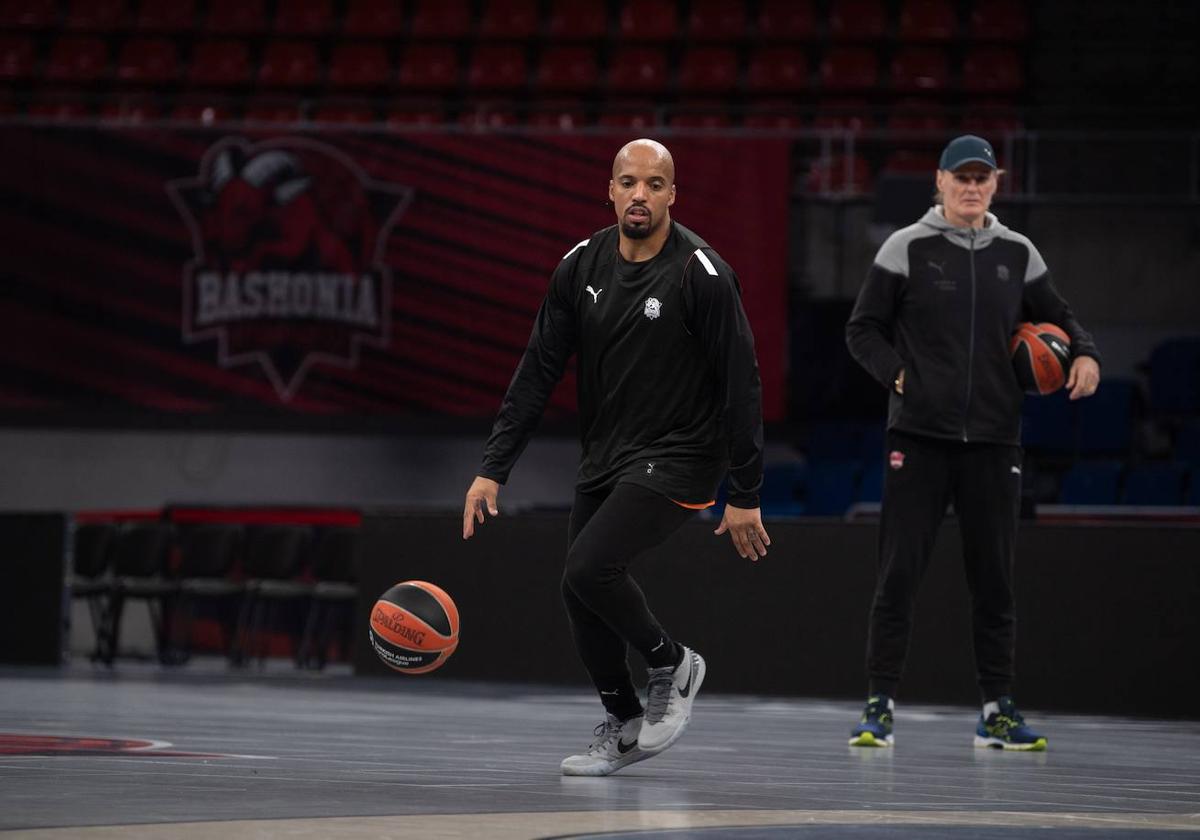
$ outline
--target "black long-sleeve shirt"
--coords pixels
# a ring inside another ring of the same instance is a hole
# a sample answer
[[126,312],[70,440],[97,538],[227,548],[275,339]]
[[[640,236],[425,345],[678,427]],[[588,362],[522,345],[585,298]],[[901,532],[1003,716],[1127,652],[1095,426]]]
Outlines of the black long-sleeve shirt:
[[[1016,444],[1020,438],[1020,412],[1024,396],[1013,369],[1009,342],[1019,320],[1044,321],[1059,325],[1070,336],[1072,357],[1084,355],[1101,360],[1094,341],[1053,285],[1044,260],[1028,238],[1005,227],[992,213],[982,229],[956,227],[947,222],[939,208],[930,209],[917,223],[893,233],[879,250],[847,325],[846,338],[851,355],[890,392],[888,427],[938,438]],[[893,382],[902,368],[905,374],[903,395],[894,392]]]
[[761,388],[751,329],[741,302],[737,275],[702,239],[674,221],[662,250],[650,260],[633,264],[620,257],[616,225],[600,231],[571,250],[558,265],[535,321],[529,343],[505,396],[485,451],[479,475],[504,483],[526,445],[572,353],[578,356],[577,379],[582,451],[577,484],[580,492],[598,492],[624,481],[647,486],[682,504],[704,504],[712,500],[722,478],[728,473],[730,505],[757,508],[762,472]]

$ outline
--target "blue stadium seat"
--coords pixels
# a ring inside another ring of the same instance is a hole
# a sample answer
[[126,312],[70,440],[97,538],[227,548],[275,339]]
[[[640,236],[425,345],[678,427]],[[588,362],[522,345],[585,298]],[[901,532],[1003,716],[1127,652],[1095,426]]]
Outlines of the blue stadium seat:
[[1088,398],[1079,400],[1075,405],[1078,427],[1078,450],[1081,455],[1125,455],[1132,446],[1135,386],[1131,380],[1110,379],[1102,381],[1095,394]]
[[855,497],[855,502],[871,502],[878,503],[882,501],[884,477],[884,468],[882,459],[876,458],[865,461],[862,470],[861,477]]
[[800,495],[803,486],[805,470],[801,462],[786,462],[766,465],[764,469],[762,488],[760,494],[760,504],[761,514],[765,517],[792,516],[800,515],[803,511]]
[[810,459],[828,460],[833,459],[877,459],[881,457],[884,437],[884,426],[882,421],[837,420],[814,422],[809,430],[807,449]]
[[859,468],[858,459],[818,459],[810,462],[806,471],[804,492],[804,514],[815,516],[843,516],[854,500]]
[[1119,486],[1123,463],[1116,460],[1078,461],[1070,467],[1063,477],[1058,500],[1063,504],[1074,505],[1113,505],[1117,503]]
[[1191,473],[1185,500],[1185,504],[1195,506],[1200,506],[1200,467],[1193,467]]
[[1022,411],[1022,444],[1027,449],[1043,453],[1066,455],[1072,453],[1075,447],[1076,417],[1073,407],[1065,392],[1044,396],[1026,396]]
[[1165,341],[1153,349],[1149,361],[1150,401],[1155,413],[1170,415],[1200,415],[1200,338],[1181,338]]
[[1131,505],[1150,505],[1177,506],[1183,504],[1186,467],[1179,463],[1166,462],[1141,464],[1131,467],[1126,476],[1122,499],[1123,503]]
[[1200,468],[1200,418],[1182,423],[1176,431],[1174,439],[1174,456],[1176,460],[1192,464],[1194,469]]

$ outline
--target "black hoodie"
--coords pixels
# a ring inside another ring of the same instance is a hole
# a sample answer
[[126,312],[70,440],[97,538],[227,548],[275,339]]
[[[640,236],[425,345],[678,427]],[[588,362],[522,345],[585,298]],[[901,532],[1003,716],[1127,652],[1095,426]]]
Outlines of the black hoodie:
[[[1019,444],[1022,397],[1010,356],[1010,339],[1020,321],[1051,322],[1061,327],[1071,338],[1072,357],[1084,355],[1100,359],[1091,335],[1081,326],[1052,284],[1045,262],[1029,238],[1008,229],[990,212],[982,229],[954,227],[946,220],[940,207],[931,208],[917,223],[893,233],[880,248],[845,329],[848,348],[857,361],[890,392],[888,428],[940,438],[1010,444]],[[901,369],[905,370],[904,394],[896,394],[893,384]]]

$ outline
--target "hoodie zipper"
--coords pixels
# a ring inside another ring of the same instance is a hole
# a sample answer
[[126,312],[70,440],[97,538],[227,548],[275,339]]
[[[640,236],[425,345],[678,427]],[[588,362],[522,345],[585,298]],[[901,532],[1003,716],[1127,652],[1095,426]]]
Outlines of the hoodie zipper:
[[971,312],[968,352],[968,364],[964,405],[962,433],[962,442],[968,442],[967,424],[972,385],[973,358],[975,341],[976,303],[976,280],[975,257],[976,229],[972,227],[969,231],[970,243]]

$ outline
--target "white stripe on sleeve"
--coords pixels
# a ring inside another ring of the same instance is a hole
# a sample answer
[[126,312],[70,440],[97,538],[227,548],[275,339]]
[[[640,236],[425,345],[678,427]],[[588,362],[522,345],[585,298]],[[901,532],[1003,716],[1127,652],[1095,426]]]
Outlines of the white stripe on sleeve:
[[718,273],[713,264],[700,248],[695,250],[694,254],[704,266],[708,273],[712,276],[718,276]]

